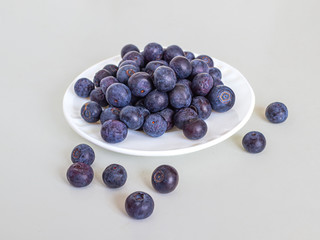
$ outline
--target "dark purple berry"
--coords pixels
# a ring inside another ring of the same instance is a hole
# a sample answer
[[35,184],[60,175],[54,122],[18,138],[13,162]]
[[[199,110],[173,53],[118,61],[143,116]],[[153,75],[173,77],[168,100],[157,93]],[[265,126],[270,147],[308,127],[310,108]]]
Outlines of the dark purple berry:
[[200,96],[204,96],[208,94],[212,88],[213,86],[213,80],[211,76],[207,73],[198,73],[193,79],[191,86],[191,88],[194,94]]
[[158,91],[156,88],[155,90],[151,91],[145,98],[144,102],[144,106],[151,112],[158,112],[164,109],[168,106],[169,102],[169,99],[167,93]]
[[174,57],[179,56],[184,56],[184,52],[183,51],[179,46],[175,45],[172,45],[168,47],[164,50],[163,57],[163,58],[166,62],[170,63],[170,62]]
[[190,62],[194,59],[195,59],[195,55],[191,52],[190,51],[186,51],[185,50],[184,55]]
[[154,79],[153,81],[154,85],[157,89],[158,90],[162,92],[167,92],[172,90],[175,86],[177,80],[175,72],[170,67],[164,66],[160,66],[155,70],[153,75]]
[[98,121],[99,121],[101,112],[102,112],[102,108],[98,103],[91,101],[89,101],[82,106],[81,111],[81,116],[85,121],[90,123],[94,123]]
[[197,96],[192,99],[191,108],[195,109],[197,113],[199,118],[204,120],[206,119],[210,116],[212,112],[212,108],[210,103],[208,99],[202,96]]
[[71,157],[72,162],[75,163],[79,162],[84,163],[88,165],[90,165],[94,162],[95,156],[95,154],[93,150],[89,145],[85,144],[79,144],[72,150]]
[[163,55],[163,49],[161,45],[157,43],[150,43],[145,46],[143,54],[145,60],[148,62],[159,60],[161,60]]
[[195,59],[200,59],[206,62],[209,68],[213,68],[214,67],[214,63],[212,59],[212,58],[207,55],[200,55]]
[[103,78],[100,82],[100,86],[103,91],[104,95],[105,94],[107,89],[110,85],[114,83],[118,83],[119,82],[116,78],[112,76],[107,76],[109,77]]
[[111,73],[113,77],[114,76],[115,77],[118,70],[118,67],[116,65],[112,64],[108,64],[102,69],[104,69]]
[[175,72],[178,79],[182,79],[187,78],[191,75],[192,69],[191,63],[190,62],[186,57],[182,56],[176,56],[171,60],[169,65],[174,71]]
[[214,79],[220,80],[222,79],[222,75],[220,70],[218,68],[214,67],[209,69],[209,73],[214,80],[216,80]]
[[164,119],[167,123],[167,127],[166,131],[168,131],[173,128],[174,124],[173,118],[174,114],[174,111],[173,110],[169,108],[165,108],[165,109],[159,112],[159,113]]
[[198,116],[196,112],[193,109],[189,108],[184,108],[175,113],[174,118],[174,123],[177,128],[182,129],[187,121],[194,118],[198,118]]
[[242,144],[245,150],[249,152],[250,153],[258,153],[264,150],[264,149],[266,145],[266,140],[263,134],[257,131],[251,131],[244,136],[242,140]]
[[166,64],[166,65],[162,62],[158,61],[152,61],[148,63],[145,68],[145,72],[146,72],[151,76],[153,76],[154,72],[158,67],[162,66],[168,66],[168,64],[164,61]]
[[162,165],[158,167],[157,167],[152,174],[151,182],[155,190],[161,193],[169,193],[173,191],[177,187],[179,180],[179,176],[177,170],[171,166],[167,165]]
[[144,72],[137,72],[130,77],[128,81],[128,87],[130,88],[132,95],[139,97],[145,97],[153,88],[152,79],[150,75],[148,73]]
[[128,131],[127,126],[122,122],[118,120],[107,120],[107,121],[103,123],[101,130],[101,136],[106,142],[111,143],[117,143],[121,142],[126,138]]
[[183,133],[187,138],[192,140],[196,140],[200,139],[206,135],[207,131],[207,125],[205,121],[199,118],[195,118],[186,122],[183,128]]
[[94,79],[93,81],[96,87],[100,87],[100,81],[104,78],[108,76],[112,76],[112,74],[108,71],[104,69],[103,69],[99,71],[95,74]]
[[126,53],[123,57],[123,61],[130,60],[135,61],[138,65],[141,68],[145,66],[144,59],[144,57],[139,53],[135,51],[133,51]]
[[148,135],[152,137],[158,137],[164,134],[167,129],[167,123],[161,115],[157,113],[153,114],[151,114],[147,116],[143,125],[143,131]]
[[233,106],[235,102],[235,95],[231,88],[228,87],[223,85],[218,85],[211,90],[207,96],[207,97],[211,104],[213,110],[217,112],[225,112],[231,109]]
[[123,108],[122,108],[120,112],[120,120],[124,123],[126,124],[129,129],[137,130],[138,129],[143,125],[144,119],[144,118],[139,108],[134,106],[127,106]]
[[120,67],[118,71],[117,72],[117,80],[121,83],[127,84],[129,78],[135,73],[140,71],[140,69],[134,65],[125,65],[121,67]]
[[133,65],[136,66],[140,71],[140,68],[137,62],[136,61],[128,60],[124,60],[126,61],[122,60],[119,64],[118,68],[121,68],[122,66],[129,65]]
[[191,103],[192,99],[192,96],[190,90],[186,85],[180,84],[176,84],[175,88],[170,92],[169,93],[169,99],[171,106],[177,109],[189,107]]
[[124,107],[128,105],[130,103],[131,99],[131,92],[129,88],[125,85],[121,83],[115,83],[111,85],[110,85],[106,92],[106,97],[107,101],[111,106],[118,107]]
[[127,214],[131,217],[135,219],[144,219],[150,216],[152,213],[154,209],[154,202],[152,198],[149,194],[146,193],[141,191],[138,191],[133,193],[128,196],[125,202],[125,207]]
[[101,87],[99,87],[91,91],[90,98],[91,101],[97,102],[100,106],[104,107],[108,105],[104,92]]
[[100,121],[102,125],[105,121],[110,120],[120,120],[120,109],[115,107],[109,107],[105,109],[104,109],[101,114],[100,117]]
[[288,115],[288,110],[286,106],[283,103],[279,102],[276,102],[272,103],[266,108],[265,115],[268,120],[272,123],[281,123],[285,121],[287,119]]
[[191,78],[192,78],[198,74],[201,73],[209,73],[209,68],[206,62],[202,60],[198,59],[195,59],[191,61],[192,69]]
[[88,185],[92,182],[94,175],[93,169],[92,169],[90,165],[84,163],[78,162],[73,164],[68,168],[67,173],[67,178],[70,184],[74,186],[75,187],[84,187]]
[[127,179],[127,173],[124,167],[118,164],[111,164],[105,169],[102,175],[103,182],[109,187],[112,188],[118,188],[124,185]]
[[121,56],[122,58],[126,55],[125,54],[131,51],[141,52],[140,51],[135,45],[131,44],[128,44],[124,46],[121,51]]
[[77,80],[74,86],[74,90],[76,94],[80,97],[86,98],[89,97],[91,92],[95,87],[93,82],[86,78],[81,78]]

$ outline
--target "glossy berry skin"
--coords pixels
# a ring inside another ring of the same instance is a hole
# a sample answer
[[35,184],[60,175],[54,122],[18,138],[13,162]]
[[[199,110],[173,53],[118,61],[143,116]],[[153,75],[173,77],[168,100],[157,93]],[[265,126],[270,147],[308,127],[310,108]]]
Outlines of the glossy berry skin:
[[100,70],[95,74],[94,79],[93,81],[96,87],[100,87],[100,81],[104,78],[108,76],[112,76],[112,74],[108,71],[104,69]]
[[160,44],[156,43],[152,42],[154,43],[150,43],[145,46],[143,54],[144,58],[146,61],[147,62],[159,60],[161,60],[163,56],[163,48]]
[[106,185],[107,186],[111,188],[118,188],[124,185],[127,179],[127,173],[124,167],[118,164],[112,164],[107,167],[106,168],[103,173],[102,176],[103,181]]
[[128,87],[130,88],[132,95],[136,96],[137,97],[145,97],[153,88],[152,79],[150,75],[148,73],[144,72],[137,72],[130,77],[128,81]]
[[153,76],[154,71],[159,67],[162,66],[166,66],[169,65],[165,62],[168,65],[166,65],[162,62],[158,61],[152,61],[148,63],[145,68],[145,72],[146,72],[151,76]]
[[169,93],[169,97],[170,105],[175,108],[177,109],[189,107],[191,103],[192,99],[192,96],[189,88],[186,86],[182,84],[176,84],[175,88],[170,92]]
[[263,134],[257,131],[252,131],[250,132],[249,132],[243,137],[242,142],[244,149],[250,153],[258,153],[264,150],[264,149],[266,145],[266,140]]
[[144,107],[142,106],[136,106],[140,111],[143,117],[146,118],[150,113],[150,111]]
[[120,109],[115,107],[109,107],[105,109],[104,109],[101,114],[100,117],[100,121],[102,125],[105,121],[110,120],[120,120]]
[[191,62],[194,58],[195,60],[195,56],[192,52],[188,51],[184,51],[184,56]]
[[221,80],[217,79],[213,79],[213,87],[215,87],[219,85],[224,85],[224,84]]
[[104,107],[108,105],[104,92],[101,87],[98,87],[91,91],[90,98],[91,101],[97,102],[100,106]]
[[140,68],[138,64],[138,63],[132,60],[127,60],[123,61],[123,59],[119,64],[118,68],[119,68],[126,65],[133,65],[136,66],[140,71]]
[[223,85],[218,85],[211,90],[207,96],[207,97],[211,104],[213,110],[217,112],[225,112],[231,109],[233,106],[235,102],[235,95],[231,88],[228,87]]
[[182,84],[186,86],[190,89],[192,95],[191,86],[192,82],[190,80],[186,79],[179,79],[177,82],[177,84]]
[[213,86],[213,80],[211,76],[207,73],[198,73],[193,79],[191,86],[191,88],[194,94],[200,96],[204,96],[208,94],[212,88]]
[[211,57],[207,55],[200,55],[195,59],[200,59],[206,62],[209,68],[213,68],[214,67],[214,63]]
[[192,99],[191,108],[193,108],[197,113],[199,118],[204,120],[210,117],[210,116],[212,112],[212,108],[210,103],[208,99],[202,96],[197,96]]
[[170,67],[164,66],[160,66],[154,71],[153,78],[153,82],[156,89],[162,92],[166,92],[170,91],[174,88],[177,81],[176,75],[174,71]]
[[266,108],[265,115],[268,120],[272,123],[281,123],[285,121],[287,119],[288,115],[288,110],[286,106],[283,103],[279,102],[276,102],[272,103]]
[[158,167],[153,171],[151,181],[154,188],[157,192],[162,193],[169,193],[176,189],[177,186],[179,181],[179,176],[177,171],[174,167],[167,165],[162,165]]
[[194,118],[198,118],[198,114],[191,108],[184,108],[175,113],[174,118],[174,122],[176,127],[180,129],[184,129],[183,128],[186,122]]
[[103,78],[100,82],[100,86],[104,94],[105,94],[108,87],[114,83],[118,83],[119,82],[116,78],[112,76],[107,76],[109,77]]
[[191,61],[192,69],[191,78],[192,78],[198,74],[201,73],[209,73],[209,68],[206,62],[202,60],[198,59],[195,59]]
[[80,97],[86,98],[89,97],[91,92],[95,87],[93,82],[86,78],[81,78],[77,80],[74,86],[74,90],[76,94]]
[[216,79],[220,80],[222,79],[222,75],[221,71],[217,68],[214,67],[209,69],[209,73],[214,80]]
[[160,111],[164,109],[168,106],[169,102],[169,99],[167,93],[163,92],[161,92],[155,89],[156,90],[151,91],[145,98],[144,102],[144,106],[151,112],[156,112]]
[[138,65],[141,68],[145,66],[144,59],[143,55],[135,51],[131,51],[131,52],[126,53],[123,58],[123,61],[130,60],[135,61]]
[[84,187],[88,185],[92,182],[94,175],[93,169],[92,169],[90,165],[84,163],[78,162],[73,164],[68,168],[66,176],[70,184],[75,187]]
[[126,138],[128,131],[127,126],[122,122],[118,120],[108,120],[103,123],[103,124],[100,132],[101,136],[106,142],[111,143],[117,143],[121,142]]
[[141,70],[137,67],[133,65],[123,65],[125,66],[120,67],[118,71],[117,72],[117,80],[121,83],[127,84],[129,78],[135,73],[140,71]]
[[172,45],[168,47],[164,50],[163,57],[163,58],[166,62],[170,63],[170,62],[174,57],[179,56],[184,56],[184,52],[183,51],[179,46],[175,45]]
[[93,150],[89,145],[85,144],[79,144],[72,150],[71,157],[72,162],[75,163],[79,162],[84,163],[88,165],[90,165],[94,162],[95,158],[95,154]]
[[125,202],[125,207],[127,214],[131,217],[135,219],[144,219],[150,216],[152,213],[154,209],[154,202],[152,198],[149,194],[146,193],[141,191],[138,191],[133,193],[128,196]]
[[99,121],[101,112],[102,112],[102,108],[98,103],[91,101],[89,101],[84,104],[81,109],[81,116],[86,122],[90,123],[94,123],[98,121]]
[[108,64],[102,69],[104,69],[111,73],[111,75],[115,77],[117,72],[118,68],[116,65],[112,64]]
[[174,114],[174,111],[173,110],[169,108],[165,108],[165,109],[159,112],[159,113],[164,119],[167,123],[167,127],[166,131],[168,131],[173,128],[174,124],[173,118]]
[[143,131],[148,135],[152,137],[158,137],[162,135],[166,132],[167,128],[167,123],[161,115],[157,113],[153,114],[151,114],[147,116],[143,125]]
[[131,51],[135,51],[139,53],[140,51],[137,46],[136,46],[132,44],[128,44],[124,46],[121,51],[121,56],[122,58],[126,55],[125,54]]
[[191,63],[190,62],[186,57],[182,56],[176,56],[171,60],[169,65],[174,71],[175,72],[178,79],[182,79],[187,78],[191,75],[192,69]]
[[131,99],[131,92],[129,88],[125,85],[121,83],[115,83],[110,86],[109,87],[106,92],[106,98],[108,103],[112,106],[120,108],[127,106],[130,103]]
[[197,140],[202,138],[206,135],[207,131],[207,125],[205,121],[199,118],[195,118],[186,122],[183,128],[183,133],[188,139],[193,140]]
[[120,121],[121,121],[126,124],[129,129],[137,130],[138,129],[143,125],[144,119],[144,118],[139,108],[134,106],[127,106],[123,108],[122,108],[120,112]]

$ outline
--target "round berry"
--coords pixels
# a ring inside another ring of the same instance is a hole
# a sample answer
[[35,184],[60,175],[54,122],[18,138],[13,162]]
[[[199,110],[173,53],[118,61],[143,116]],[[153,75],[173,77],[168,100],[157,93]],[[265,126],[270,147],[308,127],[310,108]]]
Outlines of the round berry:
[[140,51],[137,46],[136,46],[132,44],[128,44],[124,46],[121,51],[121,57],[123,58],[125,54],[131,51],[133,51],[140,52]]
[[101,135],[101,136],[106,142],[111,143],[117,143],[121,142],[126,138],[128,131],[127,126],[122,122],[118,120],[108,120],[103,123],[103,124],[100,131]]
[[95,87],[93,82],[86,78],[81,78],[77,80],[74,86],[74,90],[76,94],[80,97],[86,98],[89,97],[90,94],[92,90],[94,90]]
[[81,111],[81,116],[85,121],[90,123],[94,123],[98,121],[99,121],[102,110],[102,108],[98,103],[91,101],[89,101],[82,106]]
[[124,185],[127,179],[127,173],[124,167],[120,165],[116,164],[111,164],[105,169],[102,175],[103,182],[109,187],[112,188],[118,188]]
[[192,140],[196,140],[200,139],[206,135],[207,131],[207,125],[205,121],[199,118],[193,118],[185,123],[183,129],[183,133],[187,138]]
[[167,128],[167,123],[163,117],[160,114],[156,113],[155,114],[151,114],[147,116],[143,125],[143,131],[148,135],[152,137],[158,137],[162,135],[166,132]]
[[127,214],[131,217],[135,219],[144,219],[150,216],[152,213],[154,209],[154,202],[152,198],[149,194],[146,193],[141,191],[138,191],[133,193],[128,196],[125,202],[125,207]]
[[116,65],[112,64],[108,64],[102,68],[110,72],[112,75],[113,76],[115,77],[118,70],[118,67]]
[[152,174],[151,182],[155,190],[161,193],[168,193],[173,191],[177,187],[179,180],[179,176],[177,170],[171,166],[167,165],[162,165],[158,167],[157,167]]
[[268,120],[272,123],[281,123],[285,121],[287,119],[288,115],[288,110],[286,106],[283,103],[279,102],[276,102],[272,103],[266,108],[265,115]]
[[175,56],[170,62],[169,66],[173,69],[176,74],[177,78],[180,79],[188,78],[190,75],[192,71],[192,67],[190,62],[186,57],[180,56]]
[[161,60],[163,55],[163,49],[161,45],[157,43],[150,43],[145,46],[143,54],[144,58],[147,62],[159,60]]
[[88,165],[90,165],[94,162],[95,156],[95,154],[93,150],[89,145],[85,144],[79,144],[72,150],[71,157],[72,162],[75,163],[79,162],[84,163]]
[[68,168],[67,173],[67,178],[70,184],[74,186],[75,187],[84,187],[88,185],[92,182],[94,175],[93,169],[92,169],[90,165],[85,164],[85,163],[78,162],[73,164]]
[[214,63],[211,57],[207,55],[200,55],[195,59],[200,59],[206,62],[209,68],[213,68],[214,67]]
[[100,87],[100,81],[104,78],[108,76],[112,76],[112,74],[108,71],[104,69],[103,69],[99,71],[95,74],[94,79],[94,81],[93,81],[96,87]]
[[257,131],[251,131],[244,136],[242,140],[242,144],[245,150],[249,152],[250,153],[258,153],[264,150],[264,149],[266,145],[266,140],[263,134]]
[[234,106],[235,100],[235,95],[231,88],[228,87],[223,85],[218,85],[211,90],[207,96],[207,97],[211,104],[213,110],[217,112],[225,112],[229,110]]
[[175,87],[176,83],[177,80],[176,75],[172,68],[165,66],[160,66],[155,70],[153,75],[154,79],[153,82],[156,89],[162,92],[166,92],[170,91]]
[[105,95],[106,95],[107,102],[112,106],[120,108],[123,107],[127,106],[130,103],[131,99],[131,92],[129,88],[124,84],[120,83],[115,83],[111,85],[110,85],[107,90]]
[[163,58],[166,62],[170,63],[170,62],[174,57],[179,56],[184,56],[184,52],[183,51],[179,46],[175,45],[172,45],[168,47],[164,50],[163,57]]

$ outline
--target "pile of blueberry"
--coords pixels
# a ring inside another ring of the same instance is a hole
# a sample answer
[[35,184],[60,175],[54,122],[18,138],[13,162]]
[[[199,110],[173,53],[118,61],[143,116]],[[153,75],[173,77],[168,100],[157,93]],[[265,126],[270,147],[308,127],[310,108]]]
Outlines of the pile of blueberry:
[[[92,182],[94,176],[94,172],[91,165],[94,162],[95,156],[93,149],[86,144],[80,144],[74,148],[71,154],[71,159],[73,163],[67,170],[67,179],[72,186],[79,187],[84,187],[88,185]],[[128,196],[125,202],[125,208],[128,215],[135,219],[143,219],[149,217],[152,213],[154,209],[154,202],[152,197],[147,193],[140,191],[136,191]],[[170,193],[177,187],[179,180],[179,176],[177,170],[171,166],[167,165],[161,165],[154,170],[151,177],[152,185],[157,192],[162,193]],[[124,167],[118,164],[110,164],[103,172],[102,179],[106,186],[110,188],[119,188],[124,185],[127,179],[127,173]]]
[[232,108],[235,102],[235,95],[232,89],[223,85],[221,71],[215,67],[212,58],[206,55],[195,56],[192,52],[184,51],[178,46],[172,45],[164,49],[159,43],[148,43],[142,52],[134,45],[130,44],[123,47],[121,51],[122,59],[118,65],[109,64],[95,74],[93,82],[86,78],[78,79],[74,86],[75,93],[79,96],[85,98],[90,97],[90,101],[85,103],[81,109],[81,116],[86,122],[93,123],[100,121],[102,125],[101,130],[101,136],[107,143],[116,143],[121,142],[127,137],[128,129],[137,130],[142,130],[151,137],[159,137],[175,126],[183,131],[184,135],[189,139],[196,140],[202,138],[207,132],[207,125],[205,121],[213,111],[220,113],[225,112]]

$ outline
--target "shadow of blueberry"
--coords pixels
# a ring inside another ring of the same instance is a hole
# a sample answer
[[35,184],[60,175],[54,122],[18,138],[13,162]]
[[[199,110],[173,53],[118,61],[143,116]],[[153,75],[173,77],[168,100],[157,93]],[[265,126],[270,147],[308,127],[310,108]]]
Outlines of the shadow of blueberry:
[[129,197],[129,194],[120,193],[116,194],[115,192],[113,199],[115,205],[121,212],[127,216],[127,213],[125,209],[125,202],[128,195]]
[[231,139],[234,143],[235,144],[240,148],[243,150],[242,141],[243,136],[239,134],[234,134],[231,138]]

